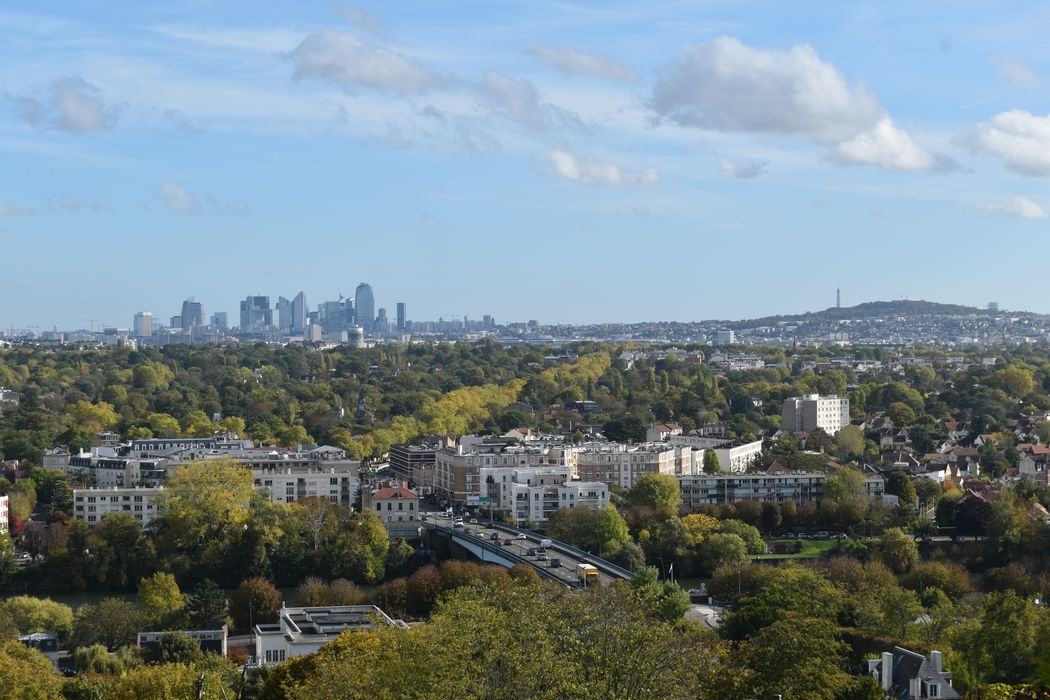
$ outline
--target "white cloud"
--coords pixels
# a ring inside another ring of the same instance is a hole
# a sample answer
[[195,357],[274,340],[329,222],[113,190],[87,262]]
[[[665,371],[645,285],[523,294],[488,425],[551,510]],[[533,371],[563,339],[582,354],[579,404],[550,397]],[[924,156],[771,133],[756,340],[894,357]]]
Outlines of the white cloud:
[[656,184],[659,180],[656,170],[651,168],[639,171],[628,170],[609,162],[590,156],[573,154],[559,149],[546,151],[542,158],[548,172],[563,178],[583,184],[619,187],[628,186],[643,186]]
[[368,13],[358,6],[353,6],[341,12],[344,18],[359,29],[373,35],[381,34],[385,28],[384,24],[382,20]]
[[361,86],[405,94],[415,94],[424,92],[438,86],[443,82],[441,77],[424,65],[387,48],[361,39],[351,32],[322,31],[308,35],[290,54],[295,66],[295,76],[322,79],[350,88]]
[[1048,218],[1046,211],[1036,203],[1024,197],[1016,196],[1005,202],[977,204],[977,211],[984,215],[1004,215],[1033,220],[1040,220]]
[[720,171],[723,176],[731,178],[746,179],[751,179],[757,177],[763,173],[767,167],[768,163],[764,161],[755,161],[735,163],[723,158],[719,162]]
[[862,84],[850,85],[834,66],[822,60],[811,46],[803,44],[781,51],[752,48],[731,37],[720,37],[707,44],[689,48],[683,56],[657,69],[651,105],[659,117],[680,125],[725,131],[737,131],[805,136],[838,140],[849,138],[877,124],[884,113],[875,96]]
[[600,53],[552,45],[538,45],[527,49],[526,53],[551,66],[566,75],[581,75],[623,82],[641,82],[641,76],[632,68]]
[[185,215],[193,215],[198,214],[200,210],[200,206],[196,198],[183,187],[171,181],[166,181],[158,190],[156,195],[172,212]]
[[78,77],[63,77],[55,80],[48,86],[46,98],[25,97],[12,99],[23,117],[28,123],[38,127],[58,130],[76,134],[113,129],[117,118],[117,109],[105,106],[100,89]]
[[0,201],[0,217],[20,216],[31,215],[37,213],[32,209],[22,208]]
[[526,127],[537,130],[562,126],[581,126],[578,117],[554,105],[542,101],[539,91],[531,81],[498,73],[490,72],[474,86],[475,91],[483,100],[494,115]]
[[159,25],[152,28],[156,32],[168,37],[215,47],[270,53],[280,53],[292,50],[303,38],[304,33],[281,29],[219,29],[181,26],[177,25]]
[[943,167],[942,162],[916,144],[907,132],[896,127],[888,116],[884,116],[875,127],[835,146],[831,154],[834,159],[845,164],[870,165],[892,170],[919,171],[933,170]]
[[1033,70],[1011,57],[1004,57],[996,60],[998,67],[1009,85],[1013,87],[1022,88],[1032,87],[1039,83],[1039,76]]
[[1041,117],[1022,110],[1012,110],[995,115],[989,122],[980,123],[973,128],[964,142],[974,150],[987,153],[1001,159],[1006,167],[1022,175],[1037,176],[1050,176],[1050,115]]

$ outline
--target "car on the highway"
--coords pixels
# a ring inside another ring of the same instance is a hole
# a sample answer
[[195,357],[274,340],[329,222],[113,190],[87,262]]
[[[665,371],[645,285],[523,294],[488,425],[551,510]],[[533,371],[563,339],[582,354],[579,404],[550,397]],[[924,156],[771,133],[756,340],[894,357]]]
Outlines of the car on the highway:
[[548,564],[550,568],[560,568],[561,565],[560,558],[555,557],[550,559]]
[[453,523],[453,527],[456,528],[463,528],[464,526],[463,522],[461,521],[457,521]]
[[469,521],[470,524],[474,525],[478,524],[478,520],[475,518],[471,518]]
[[536,548],[528,548],[526,551],[526,556],[535,556],[536,552]]
[[547,561],[548,559],[548,555],[544,552],[540,552],[538,555],[538,559],[541,561]]
[[498,541],[500,538],[500,536],[498,532],[494,532],[490,534],[490,539],[494,541]]
[[527,538],[527,537],[524,533],[520,533],[517,535],[517,539],[522,540],[528,539]]
[[506,539],[502,541],[503,546],[510,546],[514,543],[512,539]]

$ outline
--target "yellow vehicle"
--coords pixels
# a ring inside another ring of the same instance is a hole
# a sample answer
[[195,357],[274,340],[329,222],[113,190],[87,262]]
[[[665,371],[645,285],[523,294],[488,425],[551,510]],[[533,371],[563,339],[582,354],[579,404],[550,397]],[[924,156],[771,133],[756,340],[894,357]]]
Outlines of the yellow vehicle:
[[583,587],[590,587],[598,584],[598,571],[596,567],[590,564],[579,564],[577,567],[577,577]]

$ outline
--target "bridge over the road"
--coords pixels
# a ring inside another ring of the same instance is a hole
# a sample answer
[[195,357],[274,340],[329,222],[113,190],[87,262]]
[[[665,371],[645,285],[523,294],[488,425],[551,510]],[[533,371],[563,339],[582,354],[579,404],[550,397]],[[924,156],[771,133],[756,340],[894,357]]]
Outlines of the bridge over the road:
[[[454,527],[452,520],[433,513],[423,525],[432,532],[440,533],[484,562],[494,563],[509,567],[519,564],[531,565],[543,579],[554,581],[568,587],[578,587],[577,568],[579,564],[590,564],[597,569],[600,582],[605,585],[617,580],[629,580],[634,576],[631,572],[592,554],[556,540],[551,540],[551,545],[547,549],[547,561],[540,560],[537,554],[529,555],[528,550],[539,548],[542,540],[549,539],[540,534],[498,522],[492,523],[479,520],[475,523],[463,522],[462,527]],[[561,565],[554,567],[550,565],[556,558]]]

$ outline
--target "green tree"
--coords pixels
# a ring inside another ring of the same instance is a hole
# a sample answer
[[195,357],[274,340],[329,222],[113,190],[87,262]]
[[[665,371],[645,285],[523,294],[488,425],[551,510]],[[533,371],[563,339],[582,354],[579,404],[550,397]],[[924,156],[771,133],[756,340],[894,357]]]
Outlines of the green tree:
[[912,537],[899,528],[890,528],[884,532],[878,546],[879,557],[886,566],[896,573],[902,573],[908,571],[919,559],[918,546]]
[[766,546],[759,531],[756,527],[735,519],[727,519],[720,522],[718,527],[719,533],[737,535],[745,544],[749,554],[766,554]]
[[168,663],[190,664],[200,658],[203,653],[198,641],[181,631],[170,631],[161,636],[158,643],[158,657],[161,662]]
[[170,472],[167,477],[164,491],[158,499],[158,508],[178,546],[188,549],[196,549],[202,540],[219,540],[240,534],[247,523],[254,488],[251,472],[235,460],[223,459],[191,462]]
[[148,624],[159,629],[170,629],[182,627],[185,622],[186,602],[172,573],[158,572],[139,581],[138,594],[140,610]]
[[17,641],[0,642],[0,684],[5,696],[14,700],[62,700],[62,679],[48,658],[38,651],[27,647]]
[[203,629],[216,622],[225,622],[227,615],[227,600],[224,592],[215,582],[210,579],[205,578],[197,584],[192,593],[187,596],[186,612],[192,629]]
[[865,445],[865,436],[860,427],[849,425],[840,429],[835,435],[836,451],[840,459],[849,460],[863,456]]
[[243,581],[231,594],[229,602],[229,611],[236,629],[249,630],[253,628],[255,624],[276,622],[281,604],[281,594],[269,581],[261,577],[256,577]]
[[1035,387],[1035,378],[1030,369],[1014,365],[993,372],[986,380],[989,385],[1001,389],[1010,396],[1016,398],[1022,398],[1031,394]]
[[89,646],[96,643],[104,645],[108,651],[112,651],[133,642],[143,625],[143,618],[137,607],[131,602],[118,598],[106,598],[97,604],[81,606],[75,613],[73,625],[73,639],[78,646]]
[[718,457],[714,450],[708,449],[704,451],[703,462],[703,471],[708,474],[717,474],[721,472],[721,469]]
[[886,482],[885,490],[887,494],[898,496],[902,504],[915,505],[917,497],[916,490],[909,476],[903,470],[895,469],[888,476]]
[[746,544],[742,538],[736,534],[719,532],[707,536],[698,547],[701,570],[709,574],[723,566],[743,563],[749,560]]
[[827,620],[802,617],[781,620],[760,631],[743,646],[742,657],[745,667],[753,672],[753,691],[757,697],[772,697],[778,693],[787,698],[804,698],[816,700],[833,700],[852,683],[851,678],[844,669],[847,646],[839,641],[835,624]]
[[634,487],[629,490],[628,501],[632,506],[641,506],[651,508],[664,517],[668,517],[677,513],[681,503],[681,494],[678,480],[672,475],[652,473],[644,473],[636,479]]
[[19,632],[23,634],[50,631],[58,633],[61,638],[66,638],[71,634],[73,626],[73,613],[70,607],[47,598],[42,599],[32,596],[15,596],[3,600],[0,604],[0,608],[10,615]]

